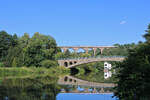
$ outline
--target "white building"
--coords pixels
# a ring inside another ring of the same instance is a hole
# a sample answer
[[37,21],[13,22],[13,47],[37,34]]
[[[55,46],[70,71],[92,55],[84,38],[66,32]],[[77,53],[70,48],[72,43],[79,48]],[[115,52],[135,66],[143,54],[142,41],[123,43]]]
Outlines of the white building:
[[104,68],[106,68],[110,70],[112,67],[112,65],[107,62],[104,62]]

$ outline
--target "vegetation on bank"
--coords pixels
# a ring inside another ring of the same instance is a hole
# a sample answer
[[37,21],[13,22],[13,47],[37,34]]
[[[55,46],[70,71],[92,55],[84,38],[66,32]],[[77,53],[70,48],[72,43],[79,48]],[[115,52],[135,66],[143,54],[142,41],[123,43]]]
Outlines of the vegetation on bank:
[[19,77],[17,78],[26,77],[30,77],[45,76],[56,76],[65,75],[70,73],[70,70],[60,66],[51,68],[39,67],[29,67],[31,68],[25,67],[20,67],[4,68],[5,67],[0,68],[0,78],[14,78]]

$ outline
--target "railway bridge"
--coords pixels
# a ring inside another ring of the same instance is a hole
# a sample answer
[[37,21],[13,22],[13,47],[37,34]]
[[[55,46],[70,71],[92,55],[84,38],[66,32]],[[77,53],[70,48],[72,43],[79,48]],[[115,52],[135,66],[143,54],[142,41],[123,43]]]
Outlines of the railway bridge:
[[92,49],[94,53],[94,57],[96,55],[96,51],[99,49],[101,54],[102,54],[104,49],[116,48],[116,46],[57,46],[63,50],[63,52],[65,52],[69,49],[73,49],[73,50],[76,54],[79,49],[82,49],[86,52],[84,53],[88,53],[89,49]]

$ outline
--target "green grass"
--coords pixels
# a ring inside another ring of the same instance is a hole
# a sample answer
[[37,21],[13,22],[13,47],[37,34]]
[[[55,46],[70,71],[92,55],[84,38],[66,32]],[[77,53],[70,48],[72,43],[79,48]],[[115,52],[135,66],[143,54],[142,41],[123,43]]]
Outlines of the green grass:
[[65,69],[65,68],[60,66],[58,67],[47,68],[41,67],[13,67],[9,68],[3,67],[0,68],[0,78],[5,78],[20,77],[30,77],[39,76],[54,75],[56,76],[65,74],[69,74],[70,72],[70,70],[69,69]]

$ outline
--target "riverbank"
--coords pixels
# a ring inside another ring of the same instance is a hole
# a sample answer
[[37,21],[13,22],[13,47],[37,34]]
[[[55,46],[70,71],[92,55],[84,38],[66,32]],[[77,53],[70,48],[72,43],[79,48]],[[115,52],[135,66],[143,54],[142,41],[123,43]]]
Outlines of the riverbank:
[[4,78],[8,77],[6,78],[22,77],[28,77],[43,76],[50,75],[57,76],[67,74],[71,73],[70,72],[70,70],[68,69],[64,69],[66,68],[60,66],[58,67],[53,67],[49,68],[41,67],[13,67],[9,68],[3,67],[0,68],[0,78]]

